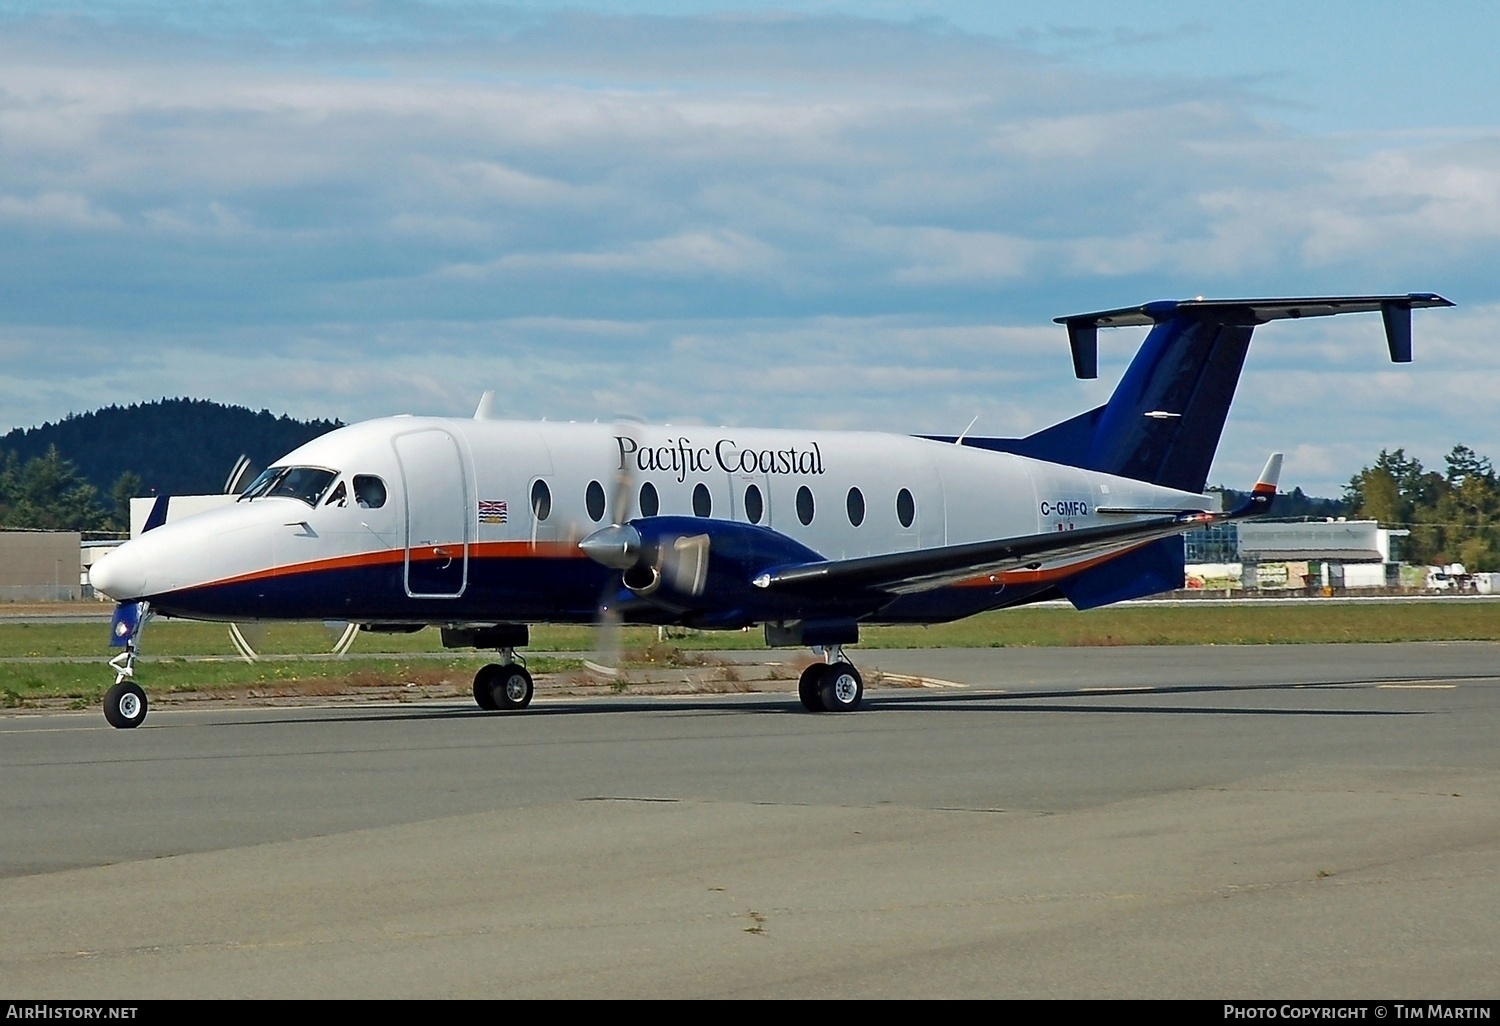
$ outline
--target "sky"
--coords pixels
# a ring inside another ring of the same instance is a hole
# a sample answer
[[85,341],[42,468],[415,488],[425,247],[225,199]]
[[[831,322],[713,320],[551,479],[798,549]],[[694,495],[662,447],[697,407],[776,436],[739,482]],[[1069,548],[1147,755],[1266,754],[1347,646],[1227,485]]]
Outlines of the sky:
[[1414,313],[1415,363],[1391,365],[1377,316],[1276,323],[1258,329],[1210,482],[1247,488],[1272,449],[1288,453],[1282,486],[1332,496],[1382,449],[1402,448],[1432,468],[1458,443],[1500,460],[1500,357],[1492,329],[1500,304],[1500,75],[1489,49],[1500,34],[1500,4],[1287,3],[788,1],[773,6],[682,0],[531,2],[0,3],[0,432],[102,407],[180,395],[345,422],[398,413],[468,416],[489,387],[510,417],[959,433],[1021,436],[1103,402],[1144,334],[1139,328],[1101,332],[1099,380],[1075,381],[1058,316],[1167,298],[1441,292],[1459,307]]

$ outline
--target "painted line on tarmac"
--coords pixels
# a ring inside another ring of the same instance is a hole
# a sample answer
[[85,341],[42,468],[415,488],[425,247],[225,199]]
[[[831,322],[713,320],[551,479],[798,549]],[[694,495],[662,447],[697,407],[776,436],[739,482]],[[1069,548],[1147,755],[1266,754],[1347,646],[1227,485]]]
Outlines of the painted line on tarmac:
[[881,676],[888,680],[928,688],[938,689],[945,688],[967,689],[970,685],[963,683],[935,678],[886,672],[882,671]]

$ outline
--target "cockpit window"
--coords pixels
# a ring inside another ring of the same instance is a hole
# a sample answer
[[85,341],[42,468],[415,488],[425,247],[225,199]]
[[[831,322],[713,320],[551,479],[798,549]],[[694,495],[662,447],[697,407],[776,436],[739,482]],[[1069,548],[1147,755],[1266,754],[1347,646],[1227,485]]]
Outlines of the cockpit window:
[[345,483],[341,480],[324,503],[327,506],[335,506],[342,507],[347,504],[347,492]]
[[385,504],[387,497],[387,490],[383,481],[378,477],[367,475],[356,475],[353,479],[353,487],[357,505],[362,508],[380,508]]
[[263,472],[239,498],[245,500],[282,496],[296,498],[312,506],[316,505],[337,475],[333,471],[309,467],[272,467]]

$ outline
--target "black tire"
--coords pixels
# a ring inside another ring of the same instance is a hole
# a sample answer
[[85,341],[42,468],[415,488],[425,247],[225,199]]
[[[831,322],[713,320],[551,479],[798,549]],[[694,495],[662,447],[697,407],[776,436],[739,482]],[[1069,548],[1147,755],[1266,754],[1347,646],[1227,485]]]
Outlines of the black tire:
[[530,674],[525,668],[517,664],[509,664],[499,668],[493,680],[491,694],[497,708],[503,711],[524,709],[529,705],[534,693],[534,685]]
[[820,682],[820,698],[824,709],[831,712],[847,712],[856,710],[861,703],[863,690],[862,678],[854,666],[846,662],[839,662],[827,666]]
[[500,710],[493,696],[493,685],[502,668],[496,664],[487,664],[476,673],[473,684],[473,696],[478,706],[483,710],[492,712]]
[[129,680],[113,685],[107,689],[103,702],[104,716],[111,726],[120,729],[130,729],[139,726],[146,716],[148,707],[146,695],[140,687]]
[[806,668],[800,675],[798,689],[799,697],[804,708],[811,712],[821,712],[825,711],[821,696],[821,685],[823,674],[828,668],[825,664],[815,663]]

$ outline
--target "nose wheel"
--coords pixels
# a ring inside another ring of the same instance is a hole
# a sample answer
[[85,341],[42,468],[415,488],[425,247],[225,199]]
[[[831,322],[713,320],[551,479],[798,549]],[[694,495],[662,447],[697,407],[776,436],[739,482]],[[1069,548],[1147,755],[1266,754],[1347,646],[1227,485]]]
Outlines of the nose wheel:
[[863,689],[862,677],[854,666],[845,660],[840,648],[835,647],[826,653],[827,662],[813,664],[803,671],[799,679],[799,698],[805,709],[814,712],[844,712],[856,710],[862,701]]
[[132,681],[125,681],[116,684],[107,689],[104,697],[103,706],[105,718],[110,725],[119,729],[127,729],[139,726],[146,716],[148,704],[144,691]]

